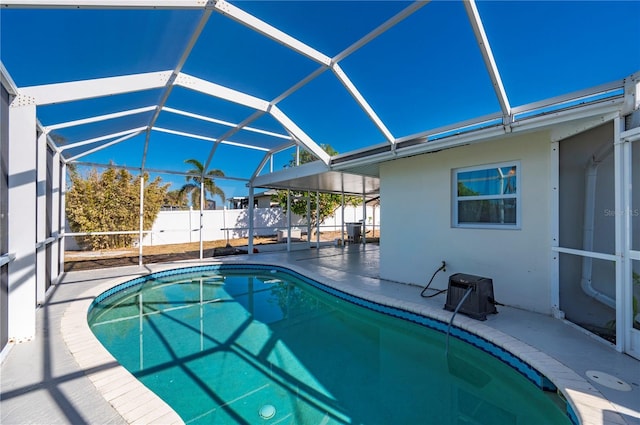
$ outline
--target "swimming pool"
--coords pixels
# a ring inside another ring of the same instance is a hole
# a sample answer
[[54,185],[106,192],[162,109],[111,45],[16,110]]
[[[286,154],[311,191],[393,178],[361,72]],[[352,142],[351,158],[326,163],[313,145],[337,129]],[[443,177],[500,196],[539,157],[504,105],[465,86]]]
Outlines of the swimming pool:
[[552,389],[551,383],[521,361],[483,340],[458,329],[454,334],[482,348],[478,349],[458,339],[451,339],[448,355],[444,354],[444,324],[431,319],[365,301],[327,287],[285,269],[269,266],[226,265],[197,267],[161,272],[119,285],[96,298],[89,313],[89,322],[95,335],[123,366],[174,408],[186,423],[327,423],[405,424],[490,423],[570,424],[565,405],[553,392],[541,391],[545,387]]

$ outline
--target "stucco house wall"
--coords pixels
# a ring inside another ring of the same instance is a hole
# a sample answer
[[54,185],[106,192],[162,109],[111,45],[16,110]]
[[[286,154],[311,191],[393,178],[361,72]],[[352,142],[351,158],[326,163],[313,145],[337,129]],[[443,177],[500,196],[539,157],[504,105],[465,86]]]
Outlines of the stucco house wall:
[[[495,141],[465,146],[388,162],[380,165],[381,197],[384,201],[384,210],[381,217],[380,274],[381,278],[424,286],[443,260],[447,263],[447,272],[437,274],[431,288],[446,288],[449,275],[460,272],[492,278],[496,300],[505,304],[547,314],[551,312],[550,299],[550,235],[551,231],[550,212],[550,137],[547,131],[506,137]],[[520,160],[521,229],[452,228],[452,169],[497,163]],[[407,208],[408,201],[414,208]]]

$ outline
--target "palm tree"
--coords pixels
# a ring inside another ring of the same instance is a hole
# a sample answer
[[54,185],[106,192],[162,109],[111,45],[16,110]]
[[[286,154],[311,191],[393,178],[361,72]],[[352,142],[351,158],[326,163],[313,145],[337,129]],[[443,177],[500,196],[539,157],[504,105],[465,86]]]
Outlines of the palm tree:
[[[195,167],[187,172],[198,175],[188,175],[186,178],[187,183],[179,190],[183,194],[191,194],[191,203],[194,208],[199,209],[200,207],[200,187],[202,180],[202,175],[204,171],[204,167],[202,163],[195,159],[189,159],[184,162]],[[214,177],[220,177],[224,176],[223,170],[215,169],[207,172],[204,177],[204,193],[205,205],[207,200],[207,193],[209,193],[213,196],[218,195],[224,204],[225,201],[225,195],[222,189],[217,186],[214,182]]]

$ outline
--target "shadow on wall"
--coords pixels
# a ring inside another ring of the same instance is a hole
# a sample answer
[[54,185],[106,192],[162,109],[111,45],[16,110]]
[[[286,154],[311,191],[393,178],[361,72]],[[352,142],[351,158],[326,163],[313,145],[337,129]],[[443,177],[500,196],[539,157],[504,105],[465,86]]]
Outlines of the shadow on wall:
[[[270,236],[275,235],[277,230],[287,228],[287,222],[286,214],[279,208],[254,208],[254,236]],[[235,226],[236,230],[233,231],[230,236],[234,238],[248,237],[249,233],[249,210],[244,208],[236,218]],[[292,216],[292,225],[299,225],[304,223],[304,219],[294,214]]]

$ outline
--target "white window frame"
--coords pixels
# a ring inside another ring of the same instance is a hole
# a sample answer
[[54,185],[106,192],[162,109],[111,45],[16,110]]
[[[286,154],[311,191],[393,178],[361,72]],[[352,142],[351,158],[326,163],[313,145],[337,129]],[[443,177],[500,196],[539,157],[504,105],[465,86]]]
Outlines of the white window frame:
[[[514,160],[505,162],[487,164],[469,167],[456,168],[451,170],[452,179],[451,192],[451,197],[452,227],[457,228],[503,229],[513,230],[517,230],[521,229],[521,213],[522,209],[521,200],[521,188],[522,184],[521,177],[521,161]],[[497,168],[506,168],[509,167],[516,167],[516,194],[498,195],[490,195],[474,196],[458,197],[458,176],[460,173]],[[516,199],[516,220],[515,224],[484,223],[483,222],[471,223],[459,223],[458,212],[458,202],[462,199],[470,201],[475,200]]]

